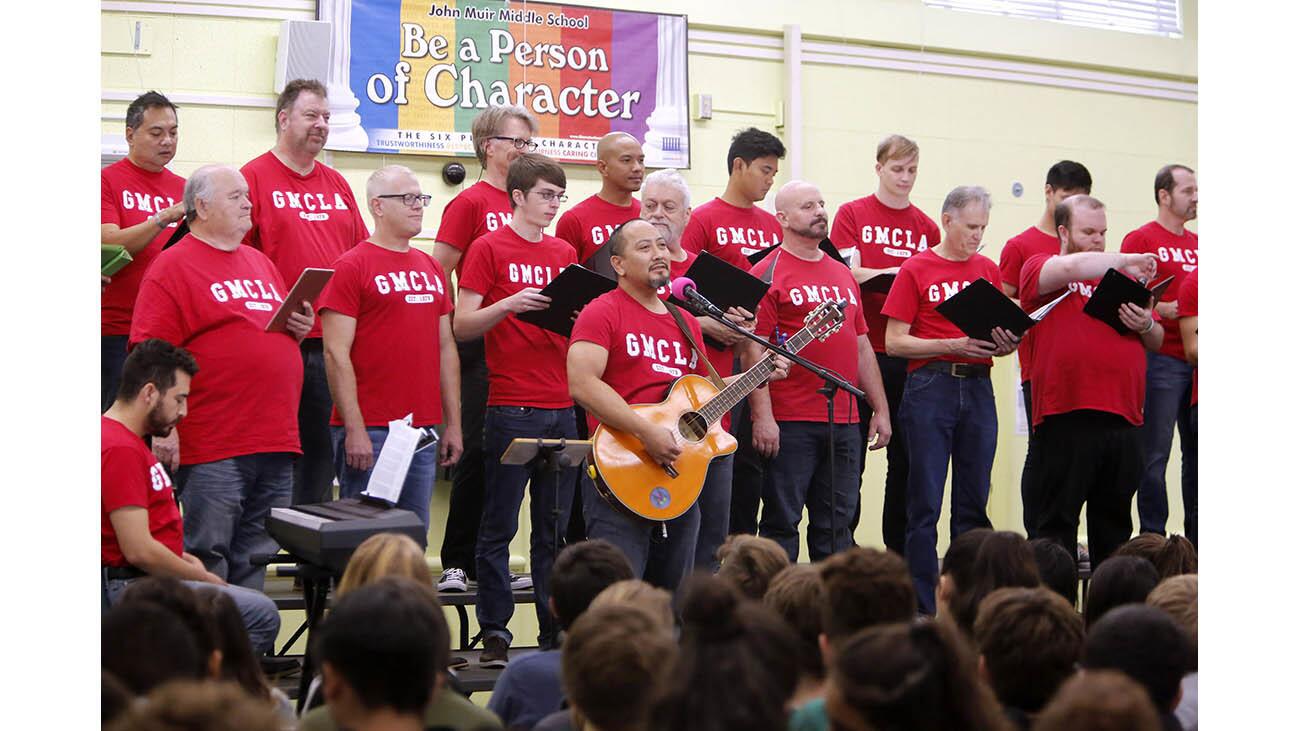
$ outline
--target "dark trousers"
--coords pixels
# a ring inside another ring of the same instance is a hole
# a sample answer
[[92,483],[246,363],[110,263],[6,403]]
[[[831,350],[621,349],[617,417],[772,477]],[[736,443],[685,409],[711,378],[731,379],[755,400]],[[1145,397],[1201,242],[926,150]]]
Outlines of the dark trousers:
[[[586,529],[583,511],[581,490],[575,490],[567,527],[564,530],[564,541],[566,545],[577,543],[587,539]],[[574,407],[575,423],[579,439],[587,440],[591,438],[591,431],[588,426],[586,412],[581,406],[575,403]]]
[[114,402],[119,388],[125,360],[127,356],[128,335],[103,335],[101,339],[101,413],[107,410]]
[[759,505],[763,487],[764,460],[753,447],[753,430],[748,398],[742,400],[732,414],[732,432],[739,442],[734,458],[731,481],[731,510],[729,524],[729,533],[757,534]]
[[1079,410],[1046,417],[1037,430],[1039,441],[1026,504],[1035,506],[1036,522],[1035,535],[1058,542],[1073,555],[1077,545],[1080,512],[1086,502],[1088,545],[1092,565],[1096,567],[1131,537],[1132,527],[1130,511],[1132,500],[1142,476],[1143,461],[1141,431],[1119,415],[1091,410]]
[[1165,475],[1172,446],[1173,429],[1177,424],[1182,452],[1181,469],[1181,485],[1184,508],[1186,536],[1196,545],[1198,539],[1197,522],[1198,434],[1191,417],[1191,397],[1192,367],[1186,361],[1156,353],[1148,353],[1146,396],[1142,432],[1145,449],[1144,475],[1139,488],[1137,500],[1141,531],[1164,534],[1168,517],[1168,501]]
[[849,525],[861,484],[860,446],[861,434],[855,424],[837,424],[834,429],[833,459],[829,459],[831,439],[826,422],[778,422],[780,441],[778,452],[765,466],[762,515],[759,526],[759,535],[773,539],[785,549],[792,562],[798,559],[798,528],[806,504],[809,517],[806,539],[810,560],[817,561],[852,545]]
[[441,552],[441,559],[444,569],[457,568],[463,569],[472,580],[475,576],[475,553],[479,526],[483,510],[484,490],[484,421],[486,409],[488,382],[484,343],[481,338],[470,342],[458,343],[461,373],[461,413],[464,451],[452,474],[452,484],[445,532]]
[[700,525],[694,561],[695,569],[716,573],[720,565],[716,553],[729,534],[729,522],[731,506],[731,494],[734,454],[716,458],[711,462],[697,503],[700,514]]
[[296,458],[294,465],[292,503],[296,505],[325,502],[331,499],[335,477],[332,440],[329,425],[332,408],[332,401],[325,369],[322,340],[318,338],[304,339],[300,346],[303,361],[304,375],[298,415],[299,432],[303,454]]
[[1030,539],[1037,538],[1037,512],[1032,493],[1033,473],[1035,465],[1035,455],[1038,448],[1036,431],[1033,425],[1031,382],[1025,379],[1021,386],[1028,429],[1027,450],[1025,460],[1022,468],[1021,487],[1023,519],[1023,525]]
[[[907,359],[890,356],[884,353],[875,353],[881,375],[889,410],[892,432],[890,443],[885,448],[887,462],[882,519],[882,534],[886,548],[900,555],[904,554],[907,519],[907,484],[909,465],[905,436],[899,418],[899,410],[907,374]],[[865,466],[868,448],[867,431],[873,413],[866,401],[859,399],[861,413],[860,429],[862,437],[861,464]],[[855,532],[859,521],[861,502],[859,498],[859,508],[855,513],[850,532]]]
[[581,480],[580,490],[583,496],[586,530],[589,538],[607,540],[621,550],[629,561],[635,577],[675,593],[681,581],[692,569],[699,530],[700,516],[698,503],[673,520],[662,522],[649,521],[614,507],[598,494],[594,484],[584,476]]

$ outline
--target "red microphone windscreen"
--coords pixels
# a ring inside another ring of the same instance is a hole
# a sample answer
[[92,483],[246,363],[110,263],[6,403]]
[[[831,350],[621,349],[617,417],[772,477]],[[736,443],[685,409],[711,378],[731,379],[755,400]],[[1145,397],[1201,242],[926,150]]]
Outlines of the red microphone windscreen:
[[686,301],[685,287],[697,288],[692,279],[682,276],[671,281],[670,291],[673,296],[680,300]]

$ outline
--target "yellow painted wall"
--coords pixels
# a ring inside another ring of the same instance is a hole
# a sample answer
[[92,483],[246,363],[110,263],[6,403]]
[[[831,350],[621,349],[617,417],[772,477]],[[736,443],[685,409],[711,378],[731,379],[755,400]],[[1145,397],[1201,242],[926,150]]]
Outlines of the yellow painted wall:
[[[1154,216],[1151,181],[1158,166],[1174,160],[1197,167],[1197,104],[993,80],[896,71],[804,64],[804,176],[822,186],[829,207],[874,191],[874,142],[891,131],[910,135],[922,145],[921,170],[914,201],[937,219],[941,198],[956,184],[988,186],[995,200],[984,253],[996,260],[1004,240],[1034,223],[1041,211],[1041,183],[1048,165],[1066,157],[1086,163],[1095,178],[1094,194],[1109,204],[1110,248],[1116,249],[1124,233]],[[778,36],[785,24],[799,24],[806,39],[883,45],[1108,70],[1194,82],[1197,75],[1196,2],[1183,2],[1184,38],[1172,39],[925,8],[919,0],[805,0],[798,2],[600,0],[597,4],[618,8],[690,13],[691,28],[726,29]],[[274,66],[279,20],[103,10],[102,86],[106,92],[208,93],[274,99]],[[692,122],[693,168],[685,173],[698,203],[720,193],[725,183],[725,151],[731,134],[750,125],[775,131],[777,105],[783,97],[782,62],[695,54],[689,59],[691,92],[713,94],[715,118]],[[181,109],[181,141],[173,169],[183,175],[210,161],[241,165],[274,144],[271,109],[188,104]],[[1022,531],[1018,487],[1026,439],[1014,433],[1017,383],[1011,359],[1003,359],[994,370],[1001,430],[989,509],[996,527]],[[864,518],[858,541],[879,546],[884,458],[872,453],[863,479]],[[444,185],[438,172],[448,159],[402,155],[399,161],[413,168],[434,200],[426,220],[427,234],[436,230],[438,212],[459,189]],[[326,161],[340,170],[359,193],[369,172],[400,157],[328,152]],[[599,183],[592,167],[569,166],[569,197],[574,203],[595,192]],[[1182,530],[1176,443],[1169,470],[1172,530]],[[136,19],[149,26],[148,54],[132,55],[121,52]],[[102,131],[120,133],[126,102],[104,101]],[[445,515],[445,491],[440,487],[433,515]],[[1009,191],[1016,180],[1024,185],[1026,195],[1016,200]],[[512,548],[514,556],[526,555],[526,543],[518,538]],[[441,525],[434,526],[432,546],[440,544]],[[941,546],[946,544],[946,517],[941,523]]]

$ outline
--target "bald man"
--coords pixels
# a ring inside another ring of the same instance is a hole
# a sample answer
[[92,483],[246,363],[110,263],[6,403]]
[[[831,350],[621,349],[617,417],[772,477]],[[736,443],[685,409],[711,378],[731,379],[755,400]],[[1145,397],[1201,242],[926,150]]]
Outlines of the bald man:
[[[860,488],[863,433],[857,427],[861,417],[856,401],[845,391],[835,393],[833,426],[827,411],[827,400],[817,392],[825,383],[806,368],[794,368],[788,378],[755,390],[750,396],[754,448],[769,461],[764,472],[759,534],[779,542],[794,562],[799,557],[798,526],[806,504],[809,515],[807,544],[809,558],[815,562],[853,544],[849,528]],[[845,321],[840,329],[823,341],[814,340],[799,354],[863,389],[873,412],[865,435],[871,449],[886,447],[892,433],[882,378],[868,337],[857,284],[850,270],[818,248],[828,232],[828,216],[821,192],[814,184],[791,180],[776,195],[776,217],[782,228],[780,250],[757,263],[750,272],[772,284],[759,305],[756,333],[779,343],[803,327],[805,317],[823,302],[838,301],[844,305]],[[763,347],[747,341],[741,348],[746,368],[763,356]]]
[[644,155],[640,142],[627,132],[612,132],[599,139],[596,168],[603,180],[600,191],[579,203],[562,215],[556,227],[556,236],[574,246],[579,263],[584,262],[608,241],[613,231],[620,225],[640,216],[641,203],[632,195],[641,188],[645,172]]

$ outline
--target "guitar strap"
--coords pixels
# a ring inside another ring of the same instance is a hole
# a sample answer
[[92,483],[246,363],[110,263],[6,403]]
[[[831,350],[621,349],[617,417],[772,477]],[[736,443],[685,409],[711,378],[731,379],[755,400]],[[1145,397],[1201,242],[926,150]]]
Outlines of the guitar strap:
[[672,315],[681,331],[690,344],[697,357],[703,361],[707,369],[711,383],[720,390],[725,389],[725,384],[712,365],[703,349],[699,346],[677,307],[670,302],[665,302],[668,310]]

